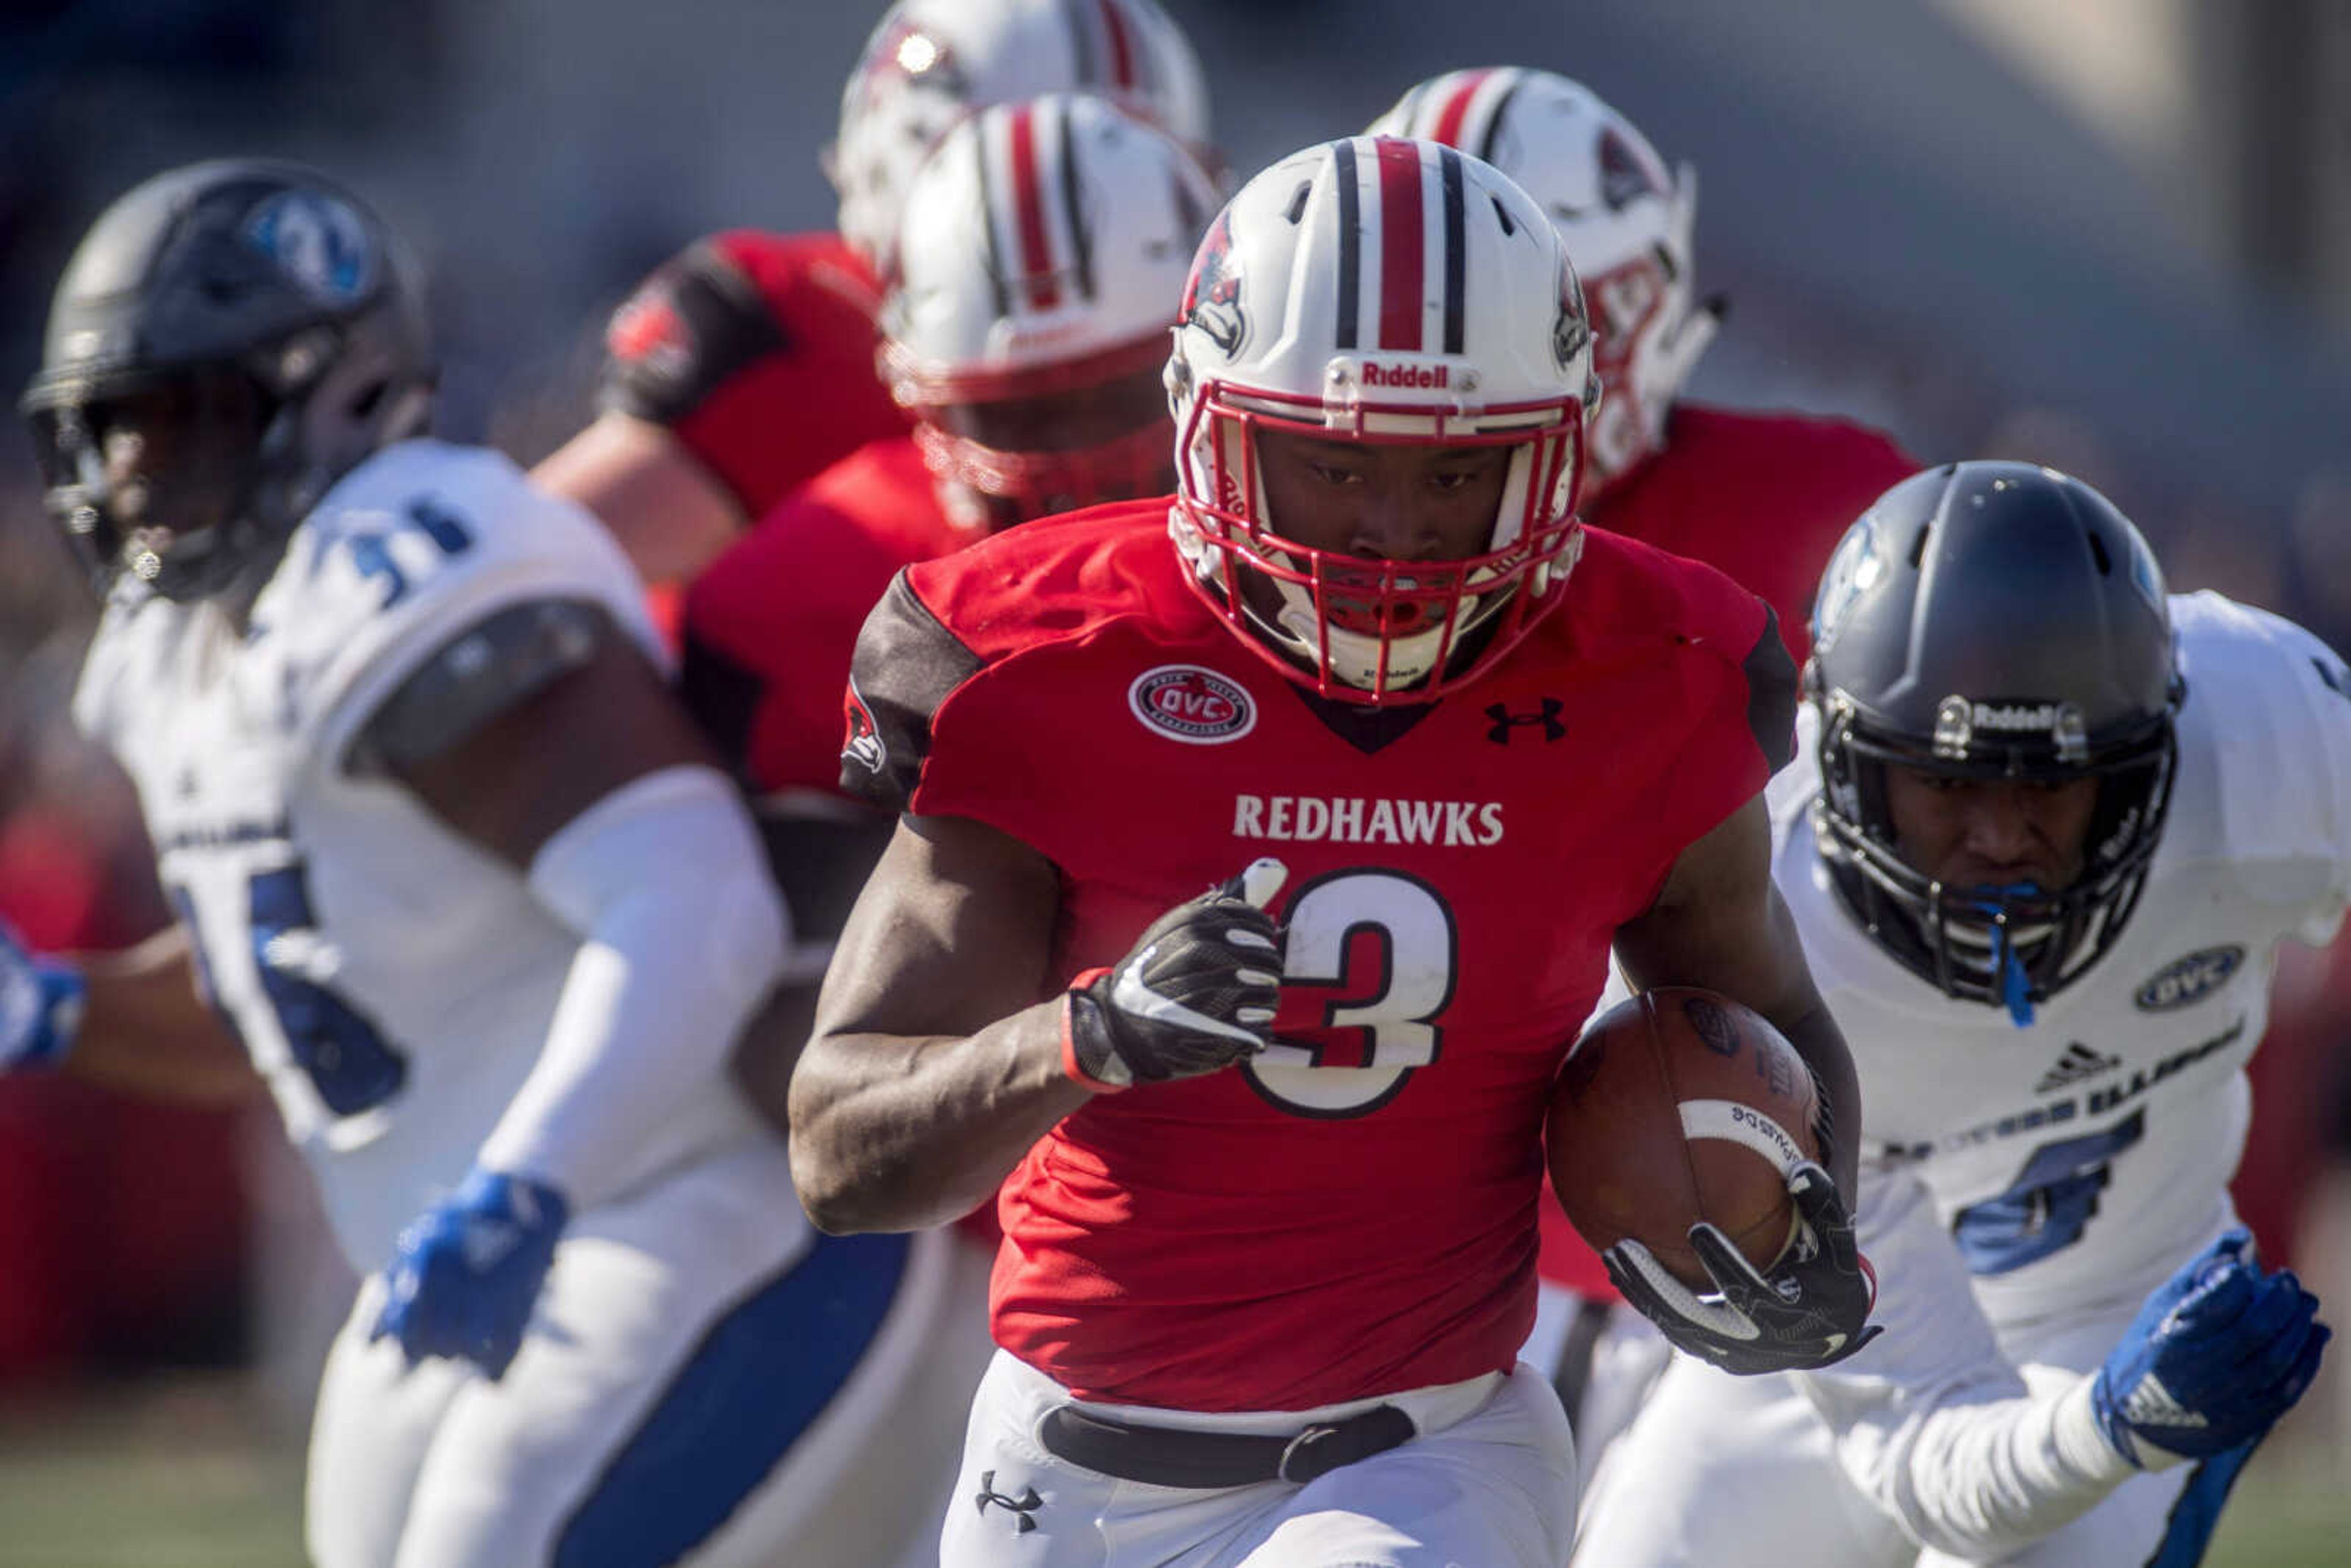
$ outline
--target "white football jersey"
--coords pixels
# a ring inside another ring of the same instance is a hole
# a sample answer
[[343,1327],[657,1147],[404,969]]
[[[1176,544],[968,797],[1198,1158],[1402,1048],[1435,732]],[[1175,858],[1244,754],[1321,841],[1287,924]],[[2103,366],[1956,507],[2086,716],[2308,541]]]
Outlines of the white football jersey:
[[[388,775],[346,768],[350,746],[378,709],[428,657],[493,612],[535,600],[600,605],[658,664],[668,662],[626,559],[584,510],[531,487],[508,459],[488,451],[416,440],[383,450],[343,477],[297,530],[242,632],[212,603],[174,604],[129,587],[108,606],[75,698],[78,721],[120,759],[138,789],[164,887],[195,939],[204,980],[272,1090],[290,1138],[311,1162],[341,1245],[363,1274],[385,1265],[400,1228],[458,1180],[535,1062],[580,939],[533,900],[521,873],[460,836]],[[743,1134],[749,1113],[722,1081],[631,1157],[628,1185]]]
[[2139,903],[2112,949],[2020,1029],[2001,1008],[1949,998],[1881,949],[1839,902],[1817,852],[1810,807],[1819,787],[1812,710],[1802,713],[1797,759],[1771,786],[1776,879],[1800,925],[1813,974],[1854,1053],[1864,1092],[1864,1155],[1916,1169],[1975,1279],[1978,1296],[2008,1348],[2038,1320],[2102,1303],[2135,1304],[2229,1219],[2226,1187],[2240,1156],[2251,1107],[2244,1065],[2265,1028],[2277,946],[2290,937],[2321,945],[2333,937],[2351,887],[2351,675],[2325,645],[2291,623],[2207,591],[2169,601],[2187,692],[2178,722],[2179,760],[2169,814]]

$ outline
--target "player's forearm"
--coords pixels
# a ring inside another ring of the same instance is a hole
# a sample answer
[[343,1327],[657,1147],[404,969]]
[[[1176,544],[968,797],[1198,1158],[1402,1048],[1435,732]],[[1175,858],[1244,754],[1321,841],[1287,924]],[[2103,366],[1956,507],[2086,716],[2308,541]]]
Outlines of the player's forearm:
[[[1890,1418],[1849,1420],[1838,1426],[1837,1451],[1851,1478],[1919,1544],[1965,1561],[1999,1561],[2085,1513],[2136,1471],[2101,1435],[2090,1409],[2086,1378],[2042,1394],[1991,1397],[1961,1392],[1919,1402]],[[1836,1381],[1833,1374],[1807,1378],[1817,1388]]]
[[767,996],[784,960],[789,927],[747,817],[728,781],[709,768],[688,764],[646,774],[600,800],[551,838],[531,862],[528,885],[542,904],[582,936],[536,1065],[478,1153],[486,1169],[518,1174],[554,1186],[579,1210],[611,1197],[631,1171],[630,1155],[721,1080],[739,1033]]
[[1092,1096],[1064,1072],[1061,1037],[1065,998],[1055,997],[965,1038],[917,1038],[873,1033],[819,1034],[804,1051],[791,1082],[791,1164],[801,1201],[815,1223],[829,1233],[904,1230],[947,1223],[987,1200],[1035,1142]]
[[185,930],[175,924],[128,950],[77,956],[88,988],[81,1021],[59,1070],[84,1081],[149,1097],[198,1103],[228,1103],[252,1096],[261,1084],[242,1045],[199,990]]
[[624,414],[609,412],[538,464],[530,475],[535,483],[580,503],[597,515],[647,582],[686,581],[723,551],[745,525],[737,499],[664,427]]
[[1823,1144],[1822,1163],[1849,1204],[1855,1200],[1862,1111],[1858,1079],[1848,1047],[1824,1004],[1814,998],[1812,1006],[1792,1019],[1773,1020],[1810,1067],[1820,1092],[1823,1112],[1819,1126]]

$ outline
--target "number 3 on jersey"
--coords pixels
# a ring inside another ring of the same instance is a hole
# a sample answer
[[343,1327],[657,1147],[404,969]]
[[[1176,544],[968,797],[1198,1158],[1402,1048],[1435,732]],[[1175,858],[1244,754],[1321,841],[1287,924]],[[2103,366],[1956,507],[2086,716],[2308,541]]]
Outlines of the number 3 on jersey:
[[1442,1035],[1437,1019],[1452,999],[1457,970],[1457,938],[1449,911],[1436,893],[1422,881],[1390,871],[1346,871],[1310,882],[1291,899],[1286,915],[1285,994],[1329,988],[1318,1019],[1296,1027],[1320,1036],[1317,1045],[1278,1040],[1240,1071],[1262,1098],[1294,1114],[1322,1119],[1366,1115],[1394,1098],[1415,1070],[1437,1060]]

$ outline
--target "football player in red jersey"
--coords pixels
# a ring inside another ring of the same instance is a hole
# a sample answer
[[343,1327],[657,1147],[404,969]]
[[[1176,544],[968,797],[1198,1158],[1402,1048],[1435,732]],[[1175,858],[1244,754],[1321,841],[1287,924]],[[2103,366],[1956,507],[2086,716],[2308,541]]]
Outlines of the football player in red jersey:
[[[1886,434],[1841,419],[1710,407],[1681,400],[1680,390],[1718,329],[1719,308],[1698,299],[1694,277],[1695,171],[1669,168],[1640,130],[1583,86],[1558,74],[1518,67],[1448,71],[1411,88],[1371,130],[1445,141],[1491,162],[1534,196],[1561,235],[1593,312],[1596,367],[1606,394],[1593,427],[1582,512],[1588,523],[1713,565],[1771,604],[1799,664],[1809,651],[1809,612],[1822,570],[1844,530],[1883,491],[1920,466]],[[1543,1308],[1528,1359],[1556,1367],[1587,1471],[1664,1363],[1666,1348],[1638,1315],[1620,1310],[1599,1260],[1553,1205],[1543,1207]]]
[[1091,92],[1206,151],[1208,106],[1196,58],[1180,30],[1154,0],[898,0],[876,26],[844,91],[839,136],[826,162],[841,197],[839,234],[785,235],[737,229],[701,239],[655,272],[613,317],[601,416],[537,468],[535,478],[597,512],[651,582],[684,581],[715,558],[742,529],[816,474],[871,441],[905,434],[908,420],[874,373],[874,313],[890,265],[890,243],[908,183],[935,141],[972,109],[1060,89]]
[[[907,186],[903,264],[882,309],[883,355],[895,396],[915,417],[914,432],[866,444],[775,507],[695,580],[687,595],[682,685],[688,705],[752,789],[800,942],[817,941],[810,982],[889,833],[891,820],[840,795],[841,697],[859,627],[901,567],[963,549],[999,527],[1101,502],[1164,493],[1173,483],[1172,433],[1161,373],[1190,256],[1217,197],[1211,176],[1177,141],[1091,95],[1052,94],[980,110],[951,131]],[[781,1120],[780,1077],[771,1092]]]
[[1560,233],[1593,308],[1596,366],[1606,397],[1593,425],[1582,511],[1588,523],[1712,564],[1771,604],[1799,664],[1808,652],[1812,598],[1823,567],[1846,527],[1886,488],[1921,467],[1885,433],[1843,419],[1713,407],[1683,400],[1680,389],[1718,330],[1720,305],[1698,299],[1694,280],[1695,170],[1671,169],[1633,123],[1580,84],[1554,73],[1515,67],[1448,72],[1415,86],[1371,128],[1373,133],[1427,137],[1467,150],[1499,167],[1535,197]]
[[[1177,141],[1089,95],[1055,94],[980,110],[950,131],[906,188],[902,265],[880,313],[893,390],[916,419],[914,433],[869,444],[787,498],[697,578],[687,593],[682,686],[687,704],[746,781],[792,918],[797,960],[788,987],[738,1060],[738,1081],[780,1125],[792,1057],[808,1034],[816,978],[850,906],[888,839],[893,819],[840,795],[841,697],[859,627],[900,567],[964,548],[998,527],[1102,500],[1164,492],[1172,482],[1172,434],[1160,372],[1192,249],[1217,199],[1213,180]],[[935,1562],[934,1519],[957,1468],[959,1418],[987,1363],[986,1288],[998,1236],[991,1208],[962,1226],[915,1238],[915,1255],[944,1285],[918,1301],[924,1332],[898,1342],[900,1399],[876,1425],[897,1476],[926,1560]]]
[[[1790,747],[1792,673],[1767,608],[1713,570],[1580,526],[1571,510],[1596,382],[1576,277],[1537,205],[1489,165],[1434,142],[1355,138],[1301,152],[1250,181],[1213,225],[1196,260],[1167,374],[1176,410],[1178,495],[1028,526],[901,574],[866,623],[853,664],[843,782],[904,815],[842,936],[791,1092],[795,1176],[810,1216],[832,1231],[934,1225],[995,1194],[1007,1234],[990,1291],[997,1354],[976,1404],[941,1558],[948,1565],[1556,1563],[1573,1530],[1573,1441],[1547,1382],[1514,1363],[1532,1315],[1541,1128],[1552,1073],[1601,988],[1611,943],[1639,982],[1708,985],[1759,1008],[1795,1040],[1825,1086],[1824,1162],[1789,1172],[1807,1235],[1765,1279],[1701,1230],[1722,1295],[1653,1294],[1677,1342],[1733,1370],[1826,1364],[1864,1343],[1872,1291],[1845,1217],[1859,1116],[1849,1058],[1819,1002],[1767,872],[1761,784]],[[1663,1277],[1630,1242],[1611,1259],[1644,1281]]]

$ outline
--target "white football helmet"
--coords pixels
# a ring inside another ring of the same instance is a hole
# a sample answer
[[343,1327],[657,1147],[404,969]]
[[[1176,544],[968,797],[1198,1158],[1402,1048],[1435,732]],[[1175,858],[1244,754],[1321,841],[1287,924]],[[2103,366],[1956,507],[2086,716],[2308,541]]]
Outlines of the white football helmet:
[[[1177,424],[1178,502],[1171,529],[1206,598],[1273,664],[1328,697],[1367,704],[1430,698],[1482,673],[1555,605],[1582,543],[1573,510],[1587,419],[1599,400],[1583,294],[1556,235],[1530,197],[1494,168],[1454,148],[1423,141],[1358,137],[1296,152],[1249,181],[1212,224],[1192,268],[1167,377]],[[1369,560],[1299,545],[1270,513],[1252,435],[1269,429],[1379,444],[1511,446],[1507,480],[1484,553],[1457,561]],[[1249,602],[1242,579],[1253,571],[1276,585],[1280,609],[1269,615]],[[1474,635],[1483,639],[1472,658],[1454,659]]]
[[1597,366],[1608,403],[1593,425],[1586,499],[1663,445],[1670,407],[1719,326],[1717,309],[1695,302],[1693,259],[1696,173],[1687,163],[1671,172],[1642,132],[1587,89],[1558,74],[1516,67],[1451,71],[1415,86],[1371,128],[1373,133],[1426,137],[1466,150],[1499,167],[1532,195],[1559,231],[1593,308]]
[[1151,394],[1139,419],[1113,431],[1100,409],[1075,411],[1020,442],[985,439],[969,428],[988,406],[1087,392],[1141,378],[1147,394],[1165,359],[1194,246],[1217,196],[1210,176],[1176,139],[1087,94],[1053,94],[984,110],[957,124],[913,178],[901,231],[900,266],[883,303],[880,374],[908,410],[950,516],[970,527],[1165,491],[1170,452],[1165,402]]
[[897,0],[872,31],[844,89],[837,141],[824,153],[825,169],[840,197],[838,230],[886,277],[898,214],[914,172],[935,144],[961,117],[977,109],[1053,91],[1091,92],[1179,138],[1213,166],[1207,90],[1197,57],[1183,33],[1155,0]]

